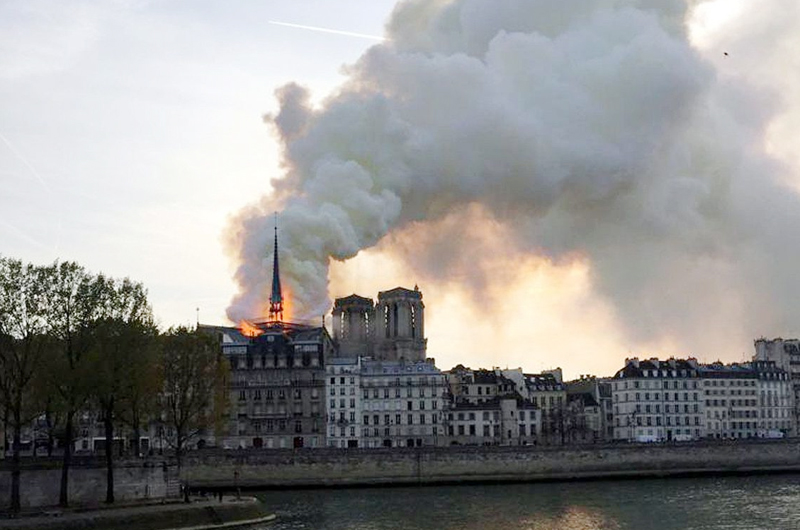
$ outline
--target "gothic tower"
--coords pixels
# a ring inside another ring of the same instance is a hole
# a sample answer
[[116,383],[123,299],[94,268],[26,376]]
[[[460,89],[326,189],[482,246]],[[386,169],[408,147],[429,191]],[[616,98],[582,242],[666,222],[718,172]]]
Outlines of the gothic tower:
[[377,359],[388,360],[396,360],[417,361],[426,359],[426,340],[424,332],[424,305],[422,301],[422,294],[416,285],[414,291],[400,287],[387,291],[379,292],[375,312],[375,349],[374,354]]
[[353,295],[335,300],[333,312],[333,331],[334,339],[338,344],[340,357],[372,356],[372,344],[374,336],[374,304],[372,299],[366,298],[353,294]]

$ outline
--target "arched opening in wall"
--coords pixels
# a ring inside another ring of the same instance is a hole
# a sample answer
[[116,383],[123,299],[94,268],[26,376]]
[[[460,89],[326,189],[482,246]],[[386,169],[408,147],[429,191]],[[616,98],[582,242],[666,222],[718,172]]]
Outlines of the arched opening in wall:
[[398,336],[398,324],[399,308],[397,303],[393,303],[393,313],[392,317],[393,323],[393,336],[396,337]]
[[384,305],[384,322],[385,338],[390,338],[390,325],[389,308],[387,304],[385,307]]
[[410,307],[411,330],[411,337],[416,339],[417,333],[416,312],[416,308],[413,304]]

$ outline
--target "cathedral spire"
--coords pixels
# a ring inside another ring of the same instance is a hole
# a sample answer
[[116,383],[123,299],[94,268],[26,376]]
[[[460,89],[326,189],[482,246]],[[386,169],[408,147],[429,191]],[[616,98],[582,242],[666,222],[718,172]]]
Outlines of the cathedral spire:
[[279,266],[278,249],[277,222],[277,211],[275,214],[274,239],[274,252],[273,269],[272,290],[270,298],[269,311],[269,319],[273,321],[283,321],[283,299],[280,280]]

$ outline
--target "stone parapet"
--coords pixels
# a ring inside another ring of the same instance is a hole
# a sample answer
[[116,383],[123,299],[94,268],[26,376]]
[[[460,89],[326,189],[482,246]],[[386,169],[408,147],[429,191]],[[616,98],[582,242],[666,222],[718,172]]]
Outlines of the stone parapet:
[[569,447],[464,447],[397,449],[363,449],[200,451],[187,455],[181,477],[193,488],[262,488],[340,486],[400,484],[437,484],[471,482],[509,482],[632,477],[800,471],[800,443],[794,440],[745,442],[657,444],[627,444]]

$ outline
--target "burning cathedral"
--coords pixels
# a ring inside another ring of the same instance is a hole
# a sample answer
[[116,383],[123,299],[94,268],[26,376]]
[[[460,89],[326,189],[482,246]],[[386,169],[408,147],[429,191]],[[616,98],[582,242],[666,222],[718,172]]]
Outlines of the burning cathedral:
[[329,419],[357,438],[355,412],[355,388],[347,390],[352,407],[340,417],[330,410],[336,406],[336,400],[325,401],[328,393],[326,367],[346,359],[364,359],[370,362],[427,366],[422,294],[416,286],[413,290],[400,287],[379,293],[377,301],[355,295],[336,299],[333,310],[333,337],[329,333],[323,322],[318,326],[284,320],[284,299],[280,276],[277,225],[275,225],[273,271],[267,319],[244,321],[233,327],[200,325],[199,329],[219,335],[223,355],[230,364],[230,397],[226,433],[217,440],[217,444],[227,448],[297,448],[326,446]]

